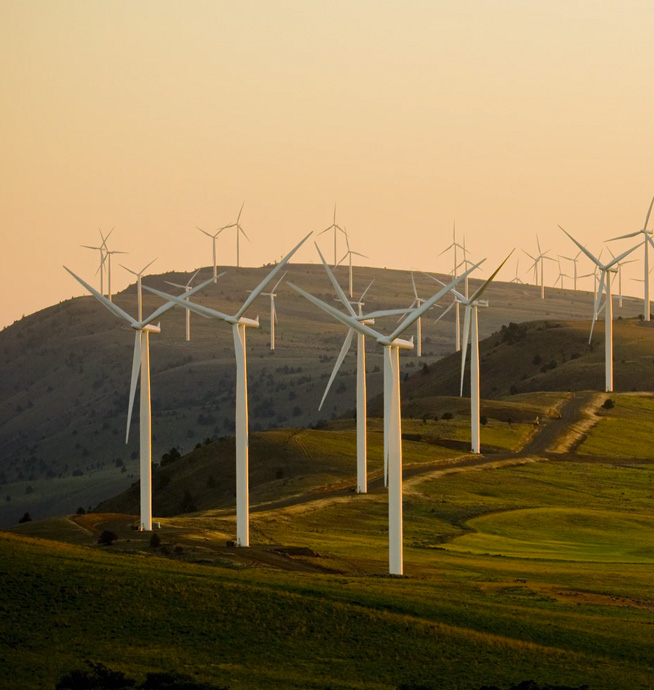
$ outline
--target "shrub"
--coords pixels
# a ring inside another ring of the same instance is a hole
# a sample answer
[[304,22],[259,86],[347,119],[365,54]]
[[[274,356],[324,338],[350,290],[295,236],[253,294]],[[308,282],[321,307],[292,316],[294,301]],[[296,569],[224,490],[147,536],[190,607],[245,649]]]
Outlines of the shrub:
[[149,543],[150,547],[155,548],[159,547],[161,543],[161,539],[157,533],[153,533],[150,538]]
[[449,412],[446,412],[442,414],[442,420],[450,420],[453,418],[453,414]]
[[32,521],[32,519],[28,511],[23,516],[19,521],[19,524],[26,523]]
[[605,409],[611,409],[615,407],[615,403],[614,402],[611,398],[607,398],[604,402],[602,406]]
[[104,530],[98,539],[98,544],[109,546],[111,546],[118,538],[116,534],[108,530]]
[[178,449],[173,446],[169,451],[161,456],[161,466],[174,462],[182,457]]
[[486,416],[485,415],[481,415],[480,418],[480,424],[482,425],[486,425],[488,421]]
[[76,513],[78,515],[82,515],[86,514],[86,512],[84,508],[80,506],[77,510]]

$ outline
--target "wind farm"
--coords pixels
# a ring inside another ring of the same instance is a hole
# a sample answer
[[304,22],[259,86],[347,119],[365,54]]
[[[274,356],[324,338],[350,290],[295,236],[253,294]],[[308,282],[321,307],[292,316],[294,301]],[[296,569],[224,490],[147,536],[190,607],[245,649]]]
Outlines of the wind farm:
[[0,7],[3,61],[2,257],[0,298],[0,688],[26,690],[653,690],[654,328],[651,315],[652,233],[650,34],[654,11],[647,3],[415,3],[339,3],[9,2]]

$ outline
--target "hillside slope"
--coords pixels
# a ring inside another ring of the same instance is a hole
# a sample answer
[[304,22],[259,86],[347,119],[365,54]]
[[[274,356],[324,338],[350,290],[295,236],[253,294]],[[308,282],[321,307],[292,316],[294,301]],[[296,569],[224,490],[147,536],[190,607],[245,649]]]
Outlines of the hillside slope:
[[[35,517],[72,512],[78,507],[91,505],[126,488],[136,478],[138,449],[137,414],[128,446],[123,443],[134,334],[90,296],[69,300],[24,318],[0,332],[0,350],[3,354],[0,382],[0,525],[14,524],[26,509]],[[343,328],[283,284],[278,290],[277,348],[273,355],[269,349],[268,298],[258,298],[248,315],[262,314],[261,328],[248,331],[248,356],[250,419],[252,431],[288,425],[303,427],[338,416],[354,406],[354,347],[321,412],[316,408],[344,336]],[[162,333],[151,338],[153,430],[153,458],[155,462],[174,445],[184,452],[209,438],[216,439],[234,433],[234,358],[231,331],[222,324],[193,316],[191,343],[184,342],[184,313],[177,308],[162,317]],[[537,287],[497,283],[486,292],[492,306],[481,320],[481,335],[489,335],[506,323],[535,317],[576,319],[587,315],[592,307],[590,293],[550,290],[546,300],[540,300]],[[358,292],[374,279],[366,308],[407,306],[414,298],[408,272],[363,267],[355,272]],[[271,267],[233,269],[215,286],[208,287],[197,301],[232,314]],[[402,358],[403,372],[412,373],[424,362],[431,364],[453,351],[453,312],[435,324],[436,310],[423,321],[423,359],[409,353]],[[286,279],[331,302],[333,291],[320,265],[291,265]],[[369,396],[382,391],[381,350],[370,342],[368,350]],[[160,289],[170,289],[164,281],[183,282],[191,273],[150,276],[144,282]],[[135,311],[135,289],[133,285],[114,299],[126,311]],[[430,294],[434,283],[416,275],[420,294]],[[145,314],[161,304],[157,297],[145,295]],[[391,330],[396,320],[379,321],[379,329]],[[633,303],[622,311],[638,312]],[[204,268],[197,280],[209,275]],[[339,269],[342,280],[347,271]]]

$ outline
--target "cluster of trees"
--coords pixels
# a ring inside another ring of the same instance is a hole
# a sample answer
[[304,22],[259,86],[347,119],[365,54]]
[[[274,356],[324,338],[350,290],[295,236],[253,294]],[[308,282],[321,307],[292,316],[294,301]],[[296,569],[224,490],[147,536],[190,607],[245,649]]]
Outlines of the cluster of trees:
[[[575,686],[561,685],[552,685],[548,684],[542,685],[532,680],[526,680],[510,686],[506,690],[590,690],[588,685]],[[438,690],[440,686],[435,684],[428,683],[428,684],[410,682],[406,683],[401,683],[396,690]],[[504,690],[494,685],[483,685],[478,690]]]

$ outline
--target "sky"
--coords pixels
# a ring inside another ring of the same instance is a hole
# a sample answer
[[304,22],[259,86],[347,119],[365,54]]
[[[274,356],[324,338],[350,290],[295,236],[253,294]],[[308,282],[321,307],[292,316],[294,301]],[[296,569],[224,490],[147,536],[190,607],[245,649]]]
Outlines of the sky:
[[[367,255],[364,265],[447,271],[451,260],[438,254],[451,242],[453,222],[475,258],[497,263],[514,247],[535,253],[537,233],[544,249],[569,255],[574,248],[556,225],[560,224],[596,252],[607,238],[641,229],[653,193],[654,107],[653,3],[643,0],[401,0],[231,0],[65,0],[0,0],[0,260],[0,326],[83,291],[62,268],[63,263],[89,281],[97,280],[98,254],[79,246],[98,244],[98,230],[114,230],[108,247],[128,252],[122,262],[137,270],[157,256],[151,271],[190,270],[211,264],[211,242],[195,226],[213,230],[233,221],[245,200],[241,223],[251,241],[242,243],[241,263],[255,267],[278,259],[308,232],[327,228],[337,203],[337,221],[350,232],[352,249]],[[218,264],[235,264],[234,235],[218,241]],[[133,276],[114,265],[113,287],[123,289]],[[316,262],[316,251],[310,242],[297,253],[297,261]],[[642,275],[641,262],[625,267],[626,275]],[[522,278],[527,278],[528,258],[519,250]],[[503,276],[510,280],[516,272],[513,258]],[[331,256],[331,243],[324,235],[317,239]],[[624,291],[642,289],[633,281]]]

